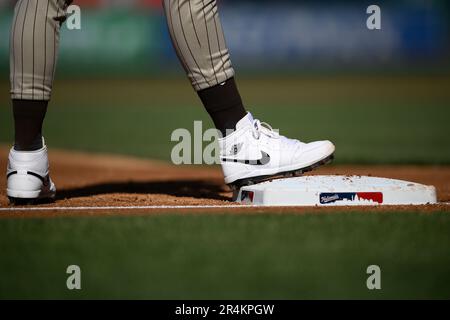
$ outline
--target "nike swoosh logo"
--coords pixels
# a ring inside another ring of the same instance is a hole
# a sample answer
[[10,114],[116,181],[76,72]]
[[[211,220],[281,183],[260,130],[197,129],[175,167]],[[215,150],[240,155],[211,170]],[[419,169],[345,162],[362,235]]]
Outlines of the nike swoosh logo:
[[221,160],[224,162],[229,162],[240,163],[250,165],[265,165],[269,163],[271,158],[270,155],[263,151],[261,151],[261,158],[257,160],[242,160],[236,159],[222,158]]
[[27,174],[31,175],[41,180],[44,186],[46,187],[50,185],[50,180],[49,175],[48,175],[44,177],[36,173],[29,171],[27,171]]

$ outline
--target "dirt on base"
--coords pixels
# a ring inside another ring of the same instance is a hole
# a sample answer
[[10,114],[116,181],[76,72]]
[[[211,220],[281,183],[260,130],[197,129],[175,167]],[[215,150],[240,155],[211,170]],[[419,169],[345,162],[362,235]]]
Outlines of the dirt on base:
[[[49,155],[51,164],[51,175],[58,189],[57,197],[54,203],[39,205],[46,207],[58,206],[67,207],[84,206],[88,207],[107,206],[213,205],[230,205],[232,195],[228,188],[223,182],[222,174],[219,167],[191,166],[173,166],[163,162],[146,160],[114,155],[99,155],[87,153],[51,150]],[[334,166],[330,165],[319,169],[310,174],[369,175],[406,180],[436,186],[439,202],[450,202],[450,166],[366,166],[356,165]],[[395,209],[400,211],[409,210],[432,211],[448,208],[446,205],[434,206],[380,208],[375,210]],[[6,196],[5,185],[6,179],[1,179],[0,186],[0,207],[10,207],[9,201]],[[0,145],[0,168],[6,168],[9,148]],[[280,208],[275,210],[271,207],[270,212],[304,212],[306,208]],[[99,211],[85,210],[87,214],[99,214]],[[342,209],[328,208],[326,211],[342,211]],[[259,208],[250,211],[255,212],[262,212],[266,210]],[[50,211],[39,215],[52,215]],[[9,216],[9,213],[2,213],[0,216]],[[233,209],[234,213],[244,209]],[[308,208],[316,210],[322,210],[322,208]],[[208,209],[208,211],[215,211],[219,209]]]

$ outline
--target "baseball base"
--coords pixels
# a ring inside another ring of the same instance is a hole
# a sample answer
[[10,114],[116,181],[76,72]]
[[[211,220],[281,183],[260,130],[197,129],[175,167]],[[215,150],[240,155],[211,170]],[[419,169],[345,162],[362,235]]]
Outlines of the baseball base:
[[416,183],[392,179],[362,176],[302,176],[304,177],[289,178],[270,181],[241,188],[235,195],[235,201],[245,204],[251,204],[261,206],[355,206],[378,205],[421,205],[437,203],[436,190],[434,186],[428,186]]

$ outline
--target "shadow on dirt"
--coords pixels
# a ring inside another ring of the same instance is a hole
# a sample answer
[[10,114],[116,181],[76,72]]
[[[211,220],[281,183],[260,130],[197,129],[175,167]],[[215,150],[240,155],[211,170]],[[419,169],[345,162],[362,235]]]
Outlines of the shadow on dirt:
[[226,186],[220,182],[200,180],[183,180],[181,181],[167,181],[145,182],[119,182],[105,183],[76,188],[58,190],[55,200],[60,200],[81,197],[85,197],[117,193],[130,194],[161,194],[179,197],[187,197],[216,200],[230,201],[231,197],[222,196],[221,193],[228,191]]

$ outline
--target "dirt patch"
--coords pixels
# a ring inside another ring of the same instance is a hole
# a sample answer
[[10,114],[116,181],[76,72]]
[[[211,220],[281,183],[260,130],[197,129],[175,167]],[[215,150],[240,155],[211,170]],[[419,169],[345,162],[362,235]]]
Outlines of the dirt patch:
[[[55,203],[42,205],[46,207],[59,206],[69,207],[80,206],[143,206],[176,205],[229,205],[232,194],[224,184],[220,168],[216,167],[186,166],[173,166],[163,162],[145,160],[122,156],[110,155],[96,155],[87,153],[52,150],[50,156],[52,177],[58,187],[58,193]],[[327,166],[313,172],[312,174],[322,174],[369,175],[400,179],[433,185],[437,187],[439,201],[450,202],[450,166],[347,166]],[[0,207],[8,207],[9,203],[5,193],[5,179],[2,179],[0,185]],[[0,146],[0,168],[6,168],[8,148]],[[441,209],[446,206],[426,206],[419,209],[425,211]],[[279,208],[276,212],[292,211],[292,208]],[[411,210],[411,207],[396,207],[397,210]],[[264,208],[249,210],[253,212],[264,212]],[[85,214],[97,214],[100,212],[87,210]],[[242,211],[242,209],[232,209],[229,211]],[[296,209],[295,211],[304,212],[305,209]],[[323,208],[313,208],[319,211]],[[218,209],[207,209],[213,211]]]

